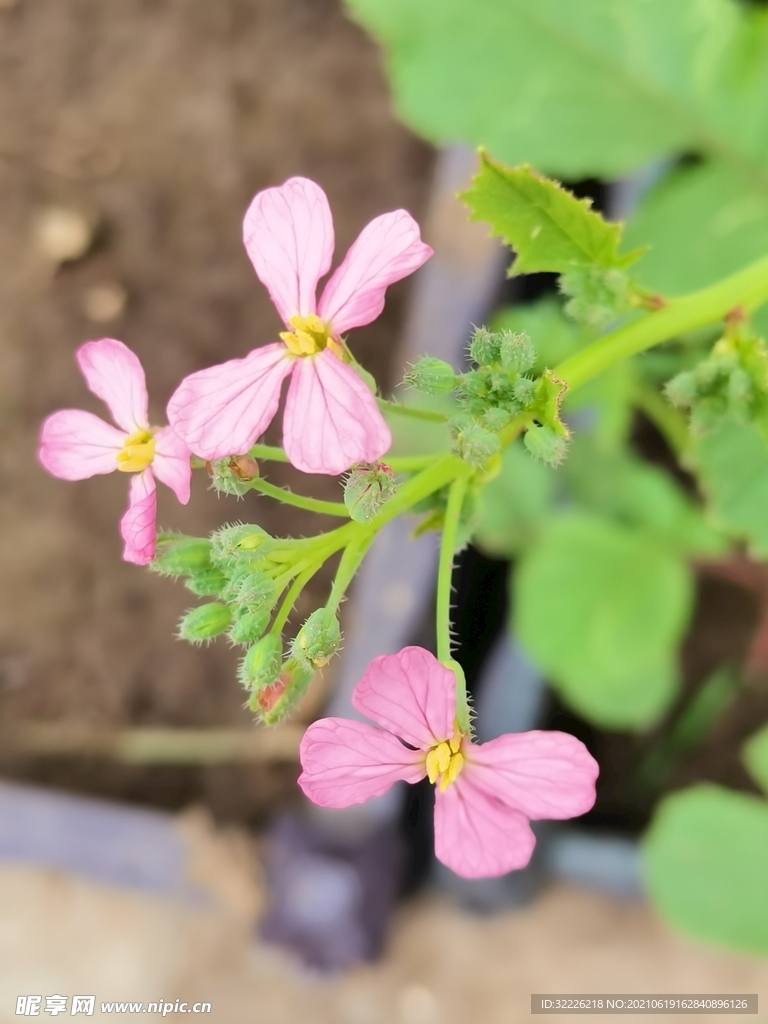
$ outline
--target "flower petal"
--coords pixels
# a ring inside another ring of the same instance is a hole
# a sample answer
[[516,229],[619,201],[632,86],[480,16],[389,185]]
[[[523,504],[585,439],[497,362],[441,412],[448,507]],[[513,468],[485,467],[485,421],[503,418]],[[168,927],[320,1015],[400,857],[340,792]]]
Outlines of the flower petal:
[[436,791],[434,823],[435,827],[435,854],[439,860],[457,874],[469,878],[497,877],[526,866],[531,858],[536,840],[526,817],[519,812],[507,807],[473,786],[463,771],[461,776],[443,792]]
[[116,423],[129,434],[148,427],[148,401],[144,371],[136,355],[120,341],[106,338],[98,341],[87,342],[78,349],[76,356],[81,370],[91,391],[106,403]]
[[42,425],[38,458],[44,468],[54,476],[68,480],[79,480],[117,470],[118,465],[116,457],[123,445],[126,434],[91,413],[81,410],[61,410],[48,417]]
[[173,491],[180,503],[185,504],[189,503],[192,470],[190,460],[190,452],[183,440],[176,433],[169,425],[154,435],[155,455],[152,465],[153,474]]
[[333,333],[339,335],[354,327],[366,325],[378,317],[384,307],[386,287],[414,272],[433,254],[432,248],[421,241],[419,226],[406,210],[398,210],[377,217],[364,228],[327,284],[320,300],[318,311],[321,318],[332,325]]
[[600,769],[582,742],[568,734],[555,731],[531,731],[525,733],[505,735],[484,744],[470,746],[464,751],[467,759],[463,770],[474,786],[531,819],[566,819],[586,813],[595,803],[595,783]]
[[258,348],[242,359],[237,359],[194,373],[183,380],[169,401],[167,411],[170,424],[189,449],[202,458],[210,460],[247,452],[273,419],[278,407],[282,381],[292,371],[293,363],[284,345],[280,343]]
[[417,782],[425,776],[424,755],[403,746],[396,738],[365,723],[337,718],[325,718],[309,726],[300,744],[300,759],[303,771],[298,780],[299,785],[310,800],[322,807],[344,808],[383,794],[397,781]]
[[125,543],[123,555],[124,560],[139,565],[150,564],[154,556],[156,539],[156,486],[151,470],[147,469],[143,472],[132,476],[130,484],[129,508],[121,520],[121,533]]
[[456,707],[456,679],[453,673],[439,662],[431,653],[420,647],[405,647],[398,654],[381,656],[373,660],[352,693],[352,706],[358,711],[412,746],[425,750],[453,736]]
[[272,300],[285,323],[294,315],[305,316],[316,312],[316,290],[318,281],[330,268],[334,245],[334,233],[331,213],[327,199],[322,189],[312,181],[301,177],[292,177],[281,186],[264,190],[256,195],[245,215],[243,227],[244,244],[258,277],[267,288]]
[[391,445],[391,433],[378,408],[375,398],[353,369],[327,349],[317,355],[298,359],[286,400],[283,429],[285,451],[291,463],[303,472],[336,475],[345,472],[358,462],[373,462],[382,456]]

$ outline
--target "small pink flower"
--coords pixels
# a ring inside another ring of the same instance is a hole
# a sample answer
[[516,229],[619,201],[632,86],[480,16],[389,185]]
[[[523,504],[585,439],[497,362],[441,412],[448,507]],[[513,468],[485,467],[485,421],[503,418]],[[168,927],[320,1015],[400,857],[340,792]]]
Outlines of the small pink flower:
[[129,507],[121,522],[121,531],[125,544],[123,558],[140,566],[152,562],[155,550],[156,492],[155,477],[172,489],[181,504],[189,502],[191,473],[190,452],[171,427],[151,428],[148,421],[148,403],[144,372],[136,355],[119,341],[111,338],[85,343],[77,352],[76,357],[89,389],[106,403],[120,430],[87,411],[62,409],[48,417],[42,426],[38,456],[42,466],[55,476],[67,480],[79,480],[116,471],[132,473]]
[[437,785],[435,807],[435,850],[437,858],[459,875],[471,878],[499,876],[528,864],[536,841],[528,821],[544,819],[564,819],[580,815],[593,807],[598,766],[581,742],[566,733],[537,731],[507,735],[480,745],[458,731],[456,720],[456,676],[424,649],[409,646],[397,654],[375,658],[351,696],[354,708],[381,726],[332,717],[312,723],[301,740],[300,755],[303,772],[298,781],[307,798],[323,807],[344,808],[383,794],[399,779],[413,784],[426,776]]
[[418,225],[406,211],[399,210],[376,217],[362,231],[316,301],[317,283],[330,269],[335,241],[329,204],[322,189],[308,179],[296,177],[256,195],[244,218],[244,243],[249,256],[287,328],[279,342],[253,350],[248,356],[194,373],[183,381],[168,403],[169,422],[194,452],[208,461],[248,452],[277,413],[283,379],[291,375],[284,413],[284,448],[291,463],[306,473],[341,474],[357,462],[375,462],[391,445],[391,434],[369,390],[351,366],[341,335],[352,328],[370,323],[383,311],[386,287],[415,271],[432,255],[432,249],[421,241]]

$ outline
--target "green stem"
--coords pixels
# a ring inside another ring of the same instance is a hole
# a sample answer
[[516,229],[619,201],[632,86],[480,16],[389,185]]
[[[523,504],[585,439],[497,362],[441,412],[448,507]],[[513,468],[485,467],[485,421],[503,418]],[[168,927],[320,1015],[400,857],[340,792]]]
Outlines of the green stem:
[[471,727],[464,672],[451,656],[451,588],[454,558],[459,523],[469,480],[468,474],[464,473],[454,478],[450,486],[441,542],[438,570],[436,608],[437,642],[437,655],[440,662],[453,671],[456,677],[456,717],[462,732],[469,734]]
[[377,403],[382,412],[390,412],[409,417],[431,422],[446,423],[449,417],[444,413],[432,410],[421,409],[416,407],[406,406],[391,402],[378,398]]
[[396,472],[410,473],[419,471],[430,466],[440,457],[445,454],[445,449],[428,455],[398,457],[388,458],[385,456],[382,460]]
[[278,487],[261,478],[256,478],[250,482],[251,489],[259,492],[289,505],[318,513],[349,519],[349,512],[343,503],[330,502],[296,494],[288,489]]
[[280,636],[297,599],[304,587],[321,567],[325,559],[316,560],[305,570],[297,576],[283,601],[270,629],[270,633]]
[[597,340],[555,367],[553,374],[568,384],[570,389],[578,387],[620,361],[677,336],[709,325],[723,319],[734,308],[741,307],[748,313],[768,301],[768,257],[764,257],[712,286],[679,298],[669,300],[665,308],[645,315],[625,326]]
[[336,612],[359,566],[363,560],[373,540],[375,533],[369,530],[366,534],[353,541],[345,548],[335,576],[330,595],[326,605],[331,611]]
[[284,463],[288,463],[288,458],[282,448],[261,444],[257,444],[252,447],[248,453],[249,456],[255,459],[260,459],[264,461],[274,461]]

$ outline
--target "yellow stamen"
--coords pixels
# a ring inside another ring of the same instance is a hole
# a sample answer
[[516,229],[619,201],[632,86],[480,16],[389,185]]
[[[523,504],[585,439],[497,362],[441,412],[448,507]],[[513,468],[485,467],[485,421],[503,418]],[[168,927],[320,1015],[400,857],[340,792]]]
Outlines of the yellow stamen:
[[425,766],[429,780],[433,784],[437,783],[441,792],[445,791],[450,784],[454,782],[462,770],[465,759],[461,751],[463,736],[456,725],[453,737],[448,740],[439,742],[426,753]]
[[291,318],[289,322],[293,330],[280,333],[280,337],[292,355],[299,356],[312,355],[322,350],[332,342],[327,326],[315,313],[305,317],[295,316]]
[[134,434],[127,437],[120,452],[116,456],[118,472],[142,472],[152,463],[155,453],[155,443],[151,432],[147,430],[139,430]]

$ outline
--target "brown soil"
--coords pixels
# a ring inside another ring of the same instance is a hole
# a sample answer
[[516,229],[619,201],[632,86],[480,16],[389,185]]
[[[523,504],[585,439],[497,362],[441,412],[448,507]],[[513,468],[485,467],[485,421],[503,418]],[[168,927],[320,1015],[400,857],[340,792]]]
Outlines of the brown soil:
[[[35,463],[35,439],[42,417],[61,406],[103,410],[86,389],[72,357],[77,344],[109,333],[136,350],[146,368],[155,420],[181,376],[274,339],[278,319],[239,241],[242,215],[254,192],[296,173],[321,182],[333,207],[340,254],[371,216],[403,205],[419,216],[425,200],[432,153],[394,121],[376,49],[342,14],[337,0],[222,0],[212,5],[186,0],[20,0],[0,5],[0,257],[4,270],[0,284],[0,527],[0,719],[7,730],[22,716],[96,724],[247,725],[234,672],[236,655],[223,643],[193,650],[173,639],[177,616],[193,602],[183,588],[121,562],[117,524],[126,500],[126,479],[117,475],[70,485],[47,476]],[[220,813],[249,817],[292,788],[284,770],[259,768],[144,771],[82,762],[38,763],[10,760],[4,771],[63,785],[177,806],[200,796]],[[316,522],[261,498],[217,500],[199,473],[190,507],[182,510],[166,492],[160,499],[161,524],[201,534],[228,520],[253,517],[272,532],[315,532]],[[53,203],[80,211],[99,226],[87,257],[55,271],[35,245],[34,224],[41,210]],[[385,382],[406,285],[395,288],[382,319],[353,338],[356,355]],[[84,306],[89,287],[107,282],[127,289],[126,313],[105,325],[89,322]],[[318,496],[335,491],[334,480],[312,481]],[[277,483],[291,480],[288,470],[269,472]],[[303,611],[319,599],[321,579]]]

